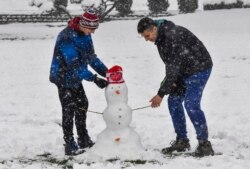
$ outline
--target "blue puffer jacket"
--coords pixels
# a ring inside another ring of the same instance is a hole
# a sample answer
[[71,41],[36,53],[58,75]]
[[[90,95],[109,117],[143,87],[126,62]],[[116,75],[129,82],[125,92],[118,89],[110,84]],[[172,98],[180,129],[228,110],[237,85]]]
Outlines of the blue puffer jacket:
[[87,66],[89,65],[99,74],[104,77],[106,73],[107,68],[95,54],[92,40],[91,35],[85,35],[84,33],[72,28],[72,27],[68,26],[63,30],[59,33],[54,50],[54,53],[50,71],[50,81],[58,86],[62,86],[68,88],[78,87],[83,79],[89,81],[93,81],[93,73],[88,70]]

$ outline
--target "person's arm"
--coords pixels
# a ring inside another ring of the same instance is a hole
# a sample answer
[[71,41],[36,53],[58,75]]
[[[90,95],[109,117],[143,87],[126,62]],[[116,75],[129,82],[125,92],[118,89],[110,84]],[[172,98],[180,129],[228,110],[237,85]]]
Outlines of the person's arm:
[[92,68],[100,75],[104,77],[106,77],[106,74],[107,68],[103,62],[99,59],[95,53],[93,42],[91,36],[89,36],[88,39],[87,44],[87,48],[84,49],[88,55],[89,63]]
[[[165,94],[166,95],[169,94],[172,88],[174,83],[177,79],[178,74],[180,69],[181,63],[181,50],[180,52],[181,46],[178,46],[178,44],[175,40],[176,45],[173,47],[171,52],[168,52],[168,56],[164,56],[168,59],[166,59],[165,68],[166,75],[165,76],[161,83],[160,87],[157,94],[161,97],[163,98]],[[166,51],[165,53],[167,53]]]
[[107,68],[101,60],[95,55],[94,55],[92,56],[91,57],[90,62],[90,66],[100,75],[104,77],[106,77],[106,74]]
[[[171,90],[175,81],[176,81],[180,66],[178,59],[172,59],[174,60],[170,63],[166,65],[166,75],[162,82],[161,83],[160,87],[156,95],[150,100],[151,104],[151,107],[156,108],[154,107],[159,107],[162,101],[164,96],[170,93]],[[175,64],[177,65],[174,65]]]
[[179,69],[179,65],[166,65],[166,75],[161,83],[160,87],[157,93],[157,95],[158,95],[163,98],[164,96],[169,94],[172,88],[175,81],[176,81]]
[[94,80],[94,76],[93,73],[88,70],[87,67],[86,63],[80,59],[80,54],[79,52],[72,42],[65,40],[67,41],[63,41],[60,45],[60,51],[64,59],[67,66],[68,71],[66,72],[72,74],[70,75],[75,81],[79,81],[83,80],[92,81]]

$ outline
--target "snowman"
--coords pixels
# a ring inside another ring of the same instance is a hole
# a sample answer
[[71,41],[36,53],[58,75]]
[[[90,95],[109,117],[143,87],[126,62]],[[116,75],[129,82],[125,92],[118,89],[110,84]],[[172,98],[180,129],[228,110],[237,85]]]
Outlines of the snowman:
[[95,145],[90,149],[90,154],[94,155],[97,157],[104,159],[118,158],[123,159],[136,159],[141,158],[144,151],[139,135],[130,127],[130,125],[132,118],[132,109],[127,105],[128,97],[128,91],[127,86],[123,78],[122,73],[122,67],[115,65],[107,71],[106,76],[109,84],[105,90],[105,94],[107,102],[107,106],[103,113],[103,117],[106,124],[106,128],[98,135]]

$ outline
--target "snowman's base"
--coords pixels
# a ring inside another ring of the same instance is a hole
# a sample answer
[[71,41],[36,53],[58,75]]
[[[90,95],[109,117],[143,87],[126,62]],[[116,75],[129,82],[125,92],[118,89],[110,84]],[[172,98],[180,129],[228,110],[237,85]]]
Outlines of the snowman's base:
[[103,153],[100,153],[94,152],[90,150],[91,151],[87,151],[87,160],[90,161],[94,162],[99,161],[107,161],[111,162],[118,161],[136,161],[142,159],[144,159],[145,153],[146,155],[146,151],[144,152],[139,153],[137,152],[127,152],[119,153],[112,151],[112,153],[106,153],[106,154],[102,152]]

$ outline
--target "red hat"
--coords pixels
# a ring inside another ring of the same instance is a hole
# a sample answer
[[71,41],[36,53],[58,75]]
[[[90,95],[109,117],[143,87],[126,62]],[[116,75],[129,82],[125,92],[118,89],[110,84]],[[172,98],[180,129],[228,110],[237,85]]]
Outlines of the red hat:
[[93,11],[95,10],[90,10],[86,11],[85,13],[83,13],[79,22],[79,25],[82,27],[93,29],[94,29],[98,28],[99,24],[99,19],[98,15]]
[[111,84],[124,83],[123,77],[122,74],[122,67],[121,67],[117,65],[114,66],[109,69],[108,70],[106,74],[107,81]]

